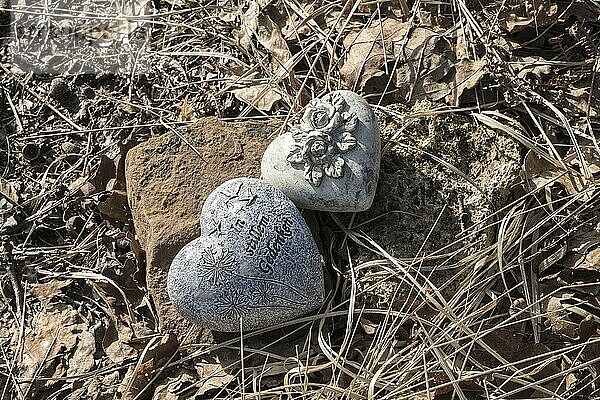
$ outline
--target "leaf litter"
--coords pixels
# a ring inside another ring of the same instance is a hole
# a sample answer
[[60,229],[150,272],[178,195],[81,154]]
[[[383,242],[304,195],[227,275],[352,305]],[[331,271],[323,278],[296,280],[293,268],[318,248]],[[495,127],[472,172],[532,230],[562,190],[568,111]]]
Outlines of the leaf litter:
[[[56,80],[34,75],[23,79],[2,60],[0,147],[0,224],[2,274],[0,288],[0,398],[167,399],[232,398],[244,394],[262,397],[433,399],[465,398],[592,398],[598,396],[600,240],[597,180],[599,176],[597,59],[599,6],[594,2],[570,1],[413,2],[330,2],[248,1],[237,4],[168,1],[155,2],[154,70],[146,76],[70,75]],[[320,314],[308,317],[296,340],[262,331],[223,341],[190,342],[159,330],[151,299],[145,287],[145,257],[135,238],[124,181],[123,160],[132,145],[206,115],[288,119],[311,98],[338,88],[353,89],[366,96],[382,118],[386,151],[396,156],[396,164],[383,164],[402,184],[393,187],[387,204],[414,189],[414,204],[386,210],[366,220],[320,215],[322,236],[330,238],[327,270],[335,279],[333,300]],[[477,185],[489,191],[498,176],[483,174],[467,150],[477,141],[489,146],[490,167],[501,177],[503,193],[492,201],[471,202]],[[366,231],[382,234],[386,219],[408,225],[402,244],[415,242],[417,221],[440,237],[424,236],[416,248],[403,253]],[[457,135],[446,143],[440,120],[451,125],[454,117],[493,131],[499,139],[486,141],[486,135]],[[510,182],[511,170],[494,163],[509,140],[519,145],[520,176]],[[426,164],[425,176],[459,184],[424,187],[400,180],[402,173]],[[436,193],[436,210],[427,212],[425,193]],[[225,349],[233,353],[236,362],[226,362]],[[134,26],[117,25],[118,36]],[[271,341],[253,347],[253,338]],[[281,350],[295,342],[292,354]],[[256,353],[264,358],[252,366]],[[137,6],[147,12],[147,1]]]

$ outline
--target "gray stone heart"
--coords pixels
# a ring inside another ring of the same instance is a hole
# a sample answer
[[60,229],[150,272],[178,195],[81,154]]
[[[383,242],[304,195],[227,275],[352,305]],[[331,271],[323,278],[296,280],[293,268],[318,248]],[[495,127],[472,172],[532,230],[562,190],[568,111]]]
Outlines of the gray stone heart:
[[298,207],[333,212],[355,212],[367,210],[371,205],[375,194],[380,165],[381,149],[379,132],[374,113],[368,103],[360,96],[350,91],[343,90],[332,92],[318,99],[312,100],[306,107],[298,124],[292,127],[291,131],[276,138],[269,146],[264,153],[261,166],[262,177],[286,194]]
[[183,247],[173,260],[168,275],[167,286],[168,294],[176,309],[187,319],[196,324],[214,330],[226,332],[240,331],[240,319],[243,319],[243,330],[259,329],[296,318],[317,309],[324,300],[324,282],[321,257],[315,242],[303,218],[292,202],[280,191],[266,182],[249,178],[237,178],[225,182],[208,196],[201,213],[201,236]]

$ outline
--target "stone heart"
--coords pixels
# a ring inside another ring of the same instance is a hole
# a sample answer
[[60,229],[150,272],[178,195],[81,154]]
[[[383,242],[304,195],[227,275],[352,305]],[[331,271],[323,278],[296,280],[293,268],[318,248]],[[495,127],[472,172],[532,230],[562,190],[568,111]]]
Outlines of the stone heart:
[[261,168],[262,177],[286,194],[298,207],[333,212],[355,212],[367,210],[371,205],[375,194],[380,165],[381,151],[379,132],[374,113],[366,101],[361,97],[351,91],[344,90],[333,92],[310,102],[305,109],[299,123],[287,133],[276,138],[268,147],[263,156]]
[[176,309],[188,320],[203,327],[224,332],[239,331],[241,318],[244,330],[259,329],[299,317],[319,307],[324,300],[324,282],[321,258],[318,249],[304,220],[292,202],[280,191],[266,182],[249,178],[237,178],[225,182],[207,197],[201,213],[201,236],[183,247],[173,260],[168,275],[167,286],[168,294]]

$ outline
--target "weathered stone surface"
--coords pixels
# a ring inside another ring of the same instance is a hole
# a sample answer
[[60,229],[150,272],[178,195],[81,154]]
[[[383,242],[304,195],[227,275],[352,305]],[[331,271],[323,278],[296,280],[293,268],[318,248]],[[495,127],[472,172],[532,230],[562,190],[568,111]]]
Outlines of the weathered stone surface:
[[379,172],[381,153],[380,136],[374,113],[366,101],[361,97],[351,91],[343,90],[333,92],[310,102],[305,109],[298,125],[292,127],[291,131],[278,137],[269,145],[262,159],[261,171],[264,179],[281,190],[300,208],[337,212],[355,212],[367,210],[371,205],[375,194]]
[[281,125],[276,122],[223,123],[218,118],[203,118],[181,132],[188,142],[196,148],[202,159],[187,145],[172,133],[151,139],[129,150],[126,160],[126,178],[128,197],[134,220],[136,235],[142,247],[146,251],[147,269],[147,286],[156,308],[161,328],[183,334],[192,326],[176,312],[168,297],[166,287],[168,269],[177,252],[187,243],[200,235],[200,213],[205,199],[216,187],[229,179],[240,176],[259,176],[260,159],[269,142],[269,138]]
[[220,186],[206,199],[201,216],[202,235],[185,246],[176,256],[169,271],[167,285],[170,298],[177,309],[185,318],[200,326],[219,331],[230,332],[240,331],[240,319],[243,319],[243,330],[259,329],[299,317],[319,307],[324,300],[324,281],[321,257],[315,242],[306,223],[292,202],[280,191],[266,182],[250,178],[238,178],[226,182]]

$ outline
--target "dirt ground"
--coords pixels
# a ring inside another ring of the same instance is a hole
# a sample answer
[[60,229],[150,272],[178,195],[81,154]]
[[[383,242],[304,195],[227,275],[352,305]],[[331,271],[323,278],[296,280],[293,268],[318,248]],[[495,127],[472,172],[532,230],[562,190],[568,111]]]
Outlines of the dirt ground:
[[[66,1],[40,4],[0,0],[0,399],[180,400],[213,398],[496,399],[536,398],[590,399],[599,397],[600,345],[600,212],[596,179],[600,176],[599,109],[600,4],[590,0],[397,1],[357,2],[141,0],[119,5],[111,1]],[[171,257],[182,243],[199,232],[194,218],[206,194],[228,176],[258,175],[261,152],[270,140],[290,127],[309,100],[336,89],[351,89],[364,96],[375,110],[382,135],[383,155],[376,199],[370,211],[354,214],[303,212],[324,256],[329,298],[319,311],[279,328],[236,334],[199,331],[172,313],[162,291],[168,261],[154,265],[155,260]],[[143,219],[141,210],[152,210],[154,218]]]

